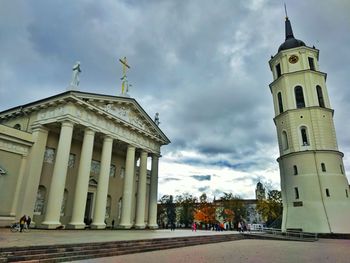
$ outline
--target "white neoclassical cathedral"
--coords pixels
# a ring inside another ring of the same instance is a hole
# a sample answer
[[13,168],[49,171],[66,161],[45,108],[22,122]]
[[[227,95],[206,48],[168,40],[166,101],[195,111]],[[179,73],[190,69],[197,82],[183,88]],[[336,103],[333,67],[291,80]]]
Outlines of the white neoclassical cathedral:
[[[18,219],[24,214],[29,215],[37,227],[52,229],[63,226],[73,229],[81,229],[88,225],[96,229],[102,229],[113,223],[118,227],[127,229],[133,227],[140,229],[147,227],[157,229],[157,204],[158,164],[161,146],[171,142],[157,125],[134,99],[129,97],[103,95],[70,90],[60,94],[22,105],[0,112],[0,226],[8,225]],[[150,164],[147,170],[148,158]]]
[[286,35],[285,42],[281,44],[276,55],[272,57],[269,63],[273,76],[273,82],[269,85],[273,98],[275,115],[274,122],[276,126],[280,153],[279,161],[283,207],[282,231],[290,229],[300,229],[307,232],[324,233],[350,233],[350,200],[349,185],[345,173],[343,162],[343,153],[338,150],[336,135],[333,119],[334,111],[331,107],[327,90],[326,81],[327,74],[320,71],[318,63],[319,57],[319,50],[314,47],[309,47],[302,41],[294,37],[290,21],[287,16],[285,23],[285,31]]

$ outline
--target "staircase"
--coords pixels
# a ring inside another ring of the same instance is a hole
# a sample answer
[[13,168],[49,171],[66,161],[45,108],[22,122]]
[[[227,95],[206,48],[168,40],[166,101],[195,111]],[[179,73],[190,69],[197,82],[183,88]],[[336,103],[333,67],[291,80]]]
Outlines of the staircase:
[[164,238],[123,241],[89,243],[54,245],[40,246],[18,247],[0,248],[0,262],[46,262],[63,262],[102,257],[107,257],[128,254],[159,250],[206,244],[239,240],[243,238],[241,235],[235,234],[225,234],[221,235],[195,236],[186,237]]

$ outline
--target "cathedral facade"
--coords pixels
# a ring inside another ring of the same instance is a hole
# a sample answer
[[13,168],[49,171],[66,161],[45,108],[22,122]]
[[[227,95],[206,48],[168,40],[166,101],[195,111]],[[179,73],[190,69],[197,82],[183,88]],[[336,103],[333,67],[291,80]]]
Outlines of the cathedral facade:
[[157,206],[158,164],[162,146],[171,142],[134,98],[112,96],[75,91],[68,91],[57,95],[0,112],[0,199],[2,204],[0,208],[0,225],[4,226],[18,219],[23,215],[29,215],[37,227],[51,229],[55,229],[62,226],[73,229],[83,229],[89,224],[91,228],[102,229],[109,225],[126,229],[134,227],[140,229],[147,227],[157,228]]

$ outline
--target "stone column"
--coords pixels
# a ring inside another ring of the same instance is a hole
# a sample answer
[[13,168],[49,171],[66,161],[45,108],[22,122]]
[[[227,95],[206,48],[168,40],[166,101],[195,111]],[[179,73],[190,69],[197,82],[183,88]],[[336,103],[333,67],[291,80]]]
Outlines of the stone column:
[[106,206],[108,190],[109,178],[110,168],[112,153],[113,140],[110,136],[105,136],[103,144],[101,160],[101,165],[96,196],[95,208],[94,209],[93,221],[91,225],[91,229],[103,229],[106,227],[105,220]]
[[149,206],[149,211],[148,216],[149,214],[148,223],[148,227],[151,229],[156,229],[158,228],[157,219],[157,204],[158,184],[158,165],[159,159],[158,155],[153,154],[152,157],[151,177],[150,184]]
[[75,193],[73,206],[72,217],[70,222],[67,227],[73,229],[85,229],[84,216],[88,189],[91,164],[94,142],[94,136],[95,132],[87,128],[86,128],[84,133],[84,137],[82,146],[77,179],[75,190]]
[[148,153],[142,150],[141,154],[140,165],[139,176],[138,185],[137,196],[136,215],[136,219],[135,228],[140,229],[144,229],[145,227],[145,210],[146,200],[147,168],[147,159]]
[[73,130],[73,123],[69,121],[62,122],[60,135],[56,155],[54,168],[50,187],[49,189],[47,206],[46,211],[45,218],[41,226],[43,228],[54,229],[61,225],[60,221],[60,217],[61,209],[64,193],[66,177],[68,167],[68,163],[71,145]]
[[126,167],[124,180],[124,184],[122,200],[122,212],[121,221],[118,227],[121,228],[126,229],[130,229],[132,225],[131,220],[131,210],[133,194],[134,174],[135,150],[135,146],[133,146],[129,145],[127,149],[126,163]]
[[25,173],[22,181],[21,190],[18,196],[18,202],[16,210],[16,218],[18,219],[24,214],[31,216],[33,219],[33,213],[37,195],[37,192],[40,180],[41,175],[48,134],[48,130],[44,127],[40,125],[33,127],[32,132],[34,143],[31,149],[27,159],[27,164]]

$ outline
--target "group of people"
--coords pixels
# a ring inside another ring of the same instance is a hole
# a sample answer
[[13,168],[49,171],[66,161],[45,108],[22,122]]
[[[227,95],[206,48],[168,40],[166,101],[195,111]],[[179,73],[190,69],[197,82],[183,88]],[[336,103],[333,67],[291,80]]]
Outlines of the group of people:
[[23,232],[23,228],[26,226],[27,229],[29,229],[31,221],[31,217],[26,215],[23,215],[20,219],[19,224],[20,222],[20,232]]
[[241,232],[247,231],[247,227],[244,221],[239,221],[241,222],[238,222],[237,228],[238,226],[238,231]]

